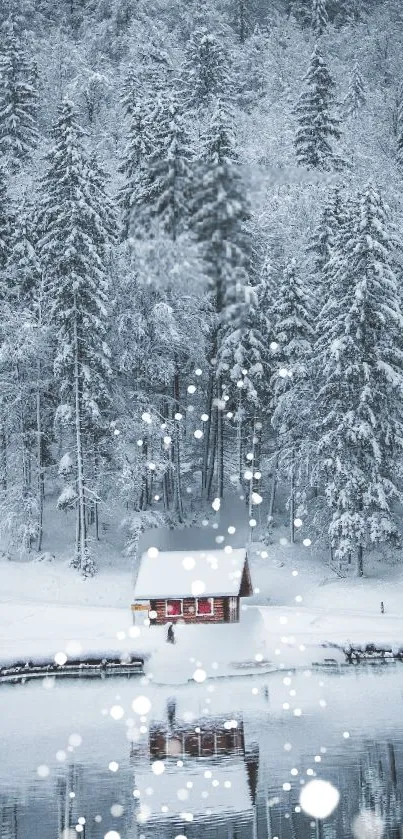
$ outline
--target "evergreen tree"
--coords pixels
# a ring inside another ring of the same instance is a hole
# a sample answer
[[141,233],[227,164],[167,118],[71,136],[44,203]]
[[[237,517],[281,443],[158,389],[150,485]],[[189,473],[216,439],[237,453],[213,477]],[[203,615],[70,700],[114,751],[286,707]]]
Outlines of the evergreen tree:
[[401,170],[403,167],[403,85],[400,85],[397,90],[396,94],[394,111],[393,116],[393,123],[394,133],[396,137],[396,156],[397,164]]
[[4,272],[11,254],[13,238],[14,218],[11,210],[10,199],[8,194],[7,183],[4,171],[0,167],[0,257],[1,297],[6,296],[7,280]]
[[248,38],[253,32],[258,23],[259,7],[257,0],[237,0],[228,4],[228,11],[231,23],[234,28],[240,43],[244,44]]
[[269,44],[268,34],[257,26],[248,38],[243,50],[239,51],[235,68],[237,103],[248,112],[262,103],[267,92],[268,86],[268,66]]
[[301,26],[308,27],[312,22],[312,0],[288,0],[286,8],[288,15],[292,15]]
[[94,433],[103,424],[109,400],[109,382],[110,372],[109,351],[106,343],[108,286],[107,280],[106,259],[113,221],[110,217],[110,205],[100,182],[100,172],[92,171],[82,143],[82,132],[76,120],[72,102],[63,101],[53,133],[54,145],[48,156],[48,168],[41,185],[41,229],[40,252],[46,274],[48,296],[57,342],[55,373],[59,382],[61,402],[57,416],[59,421],[74,431],[71,441],[75,449],[74,482],[69,497],[69,504],[74,501],[77,513],[76,542],[74,564],[85,575],[94,573],[95,567],[88,542],[86,509],[92,498],[86,478],[89,456],[88,449]]
[[[208,281],[208,293],[213,319],[211,335],[211,359],[215,363],[223,332],[241,321],[244,313],[245,289],[248,280],[249,258],[249,240],[245,227],[249,214],[244,187],[237,168],[231,120],[220,101],[218,101],[203,143],[203,158],[194,188],[191,211],[195,235],[199,243]],[[213,383],[213,372],[210,384],[208,409],[209,421],[205,432],[204,491],[209,494],[214,468],[214,464],[217,448],[217,491],[220,498],[223,493],[223,416],[222,386],[219,376]],[[212,453],[210,467],[206,467],[210,430],[212,435]],[[213,401],[217,409],[212,420],[211,416]]]
[[357,575],[363,575],[363,550],[373,543],[397,541],[397,529],[393,508],[395,500],[400,498],[397,480],[396,464],[401,457],[403,434],[402,416],[403,358],[401,337],[403,321],[399,291],[394,271],[393,238],[389,229],[387,210],[377,189],[370,184],[361,195],[343,230],[337,248],[330,261],[331,284],[328,299],[323,308],[318,322],[315,361],[318,392],[316,410],[318,438],[317,476],[324,481],[325,498],[331,513],[329,532],[332,547],[340,560],[356,556]]
[[[244,286],[244,304],[239,310],[239,317],[232,322],[223,330],[217,356],[217,375],[222,379],[228,399],[228,406],[233,406],[237,427],[237,462],[239,482],[241,486],[244,479],[244,451],[248,432],[251,428],[252,450],[255,433],[256,419],[261,425],[263,418],[267,417],[270,400],[270,387],[272,356],[270,345],[273,335],[273,328],[271,318],[272,291],[268,273],[264,265],[255,284]],[[259,469],[258,463],[254,462],[254,471]],[[253,492],[253,477],[250,484],[250,491]]]
[[312,0],[312,14],[311,27],[316,38],[320,37],[326,29],[328,23],[327,4],[327,0]]
[[211,301],[221,323],[230,319],[235,313],[237,306],[237,300],[243,298],[242,289],[246,284],[248,273],[248,254],[249,246],[245,226],[249,216],[249,210],[245,195],[245,189],[237,167],[231,120],[222,103],[218,101],[207,132],[203,140],[203,158],[194,191],[192,210],[194,230],[204,258],[209,282],[209,292]]
[[357,60],[356,62],[355,60],[349,80],[349,84],[346,96],[344,100],[344,105],[345,111],[348,116],[355,117],[360,109],[365,105],[366,99],[363,80]]
[[9,18],[2,27],[2,42],[0,48],[0,152],[4,157],[5,163],[13,171],[17,170],[23,162],[29,158],[37,143],[38,135],[36,123],[37,101],[37,93],[32,83],[34,76],[34,67],[27,58],[27,52],[18,33],[16,23],[13,18]]
[[338,0],[337,4],[335,4],[335,23],[340,26],[358,23],[364,20],[368,12],[368,4],[367,0]]
[[128,136],[120,171],[125,179],[124,185],[121,189],[118,198],[122,214],[122,233],[124,238],[135,231],[136,223],[138,223],[137,213],[139,209],[148,165],[148,160],[152,147],[151,120],[152,109],[150,101],[147,96],[141,92],[138,73],[132,70],[126,80],[122,103],[127,118],[128,130]]
[[296,260],[292,259],[285,267],[282,280],[275,298],[272,314],[275,340],[278,345],[276,356],[277,367],[272,378],[272,424],[277,433],[278,462],[290,481],[290,527],[291,541],[294,541],[295,506],[297,495],[297,485],[301,480],[304,462],[307,458],[307,444],[310,438],[310,422],[313,394],[310,367],[313,337],[311,293],[301,272],[297,267]]
[[190,142],[186,129],[186,124],[174,96],[169,94],[160,99],[153,117],[153,128],[157,141],[153,146],[147,160],[147,172],[142,193],[143,206],[151,218],[158,219],[166,233],[175,241],[187,225],[188,205],[190,195],[192,176],[190,162],[191,155]]
[[204,27],[200,27],[193,32],[187,45],[185,63],[182,75],[184,101],[186,109],[204,114],[212,111],[218,98],[228,103],[232,98],[233,92],[228,57],[222,44],[215,35],[211,33]]
[[37,253],[37,223],[36,212],[32,206],[28,206],[20,210],[14,233],[8,273],[9,285],[9,295],[13,297],[23,305],[27,306],[31,309],[38,297],[41,279],[41,267],[39,257]]
[[[147,162],[148,168],[144,183],[141,208],[145,228],[148,220],[157,221],[157,230],[153,233],[163,232],[173,243],[177,243],[178,237],[186,230],[188,219],[188,206],[191,185],[190,150],[185,125],[174,96],[168,94],[159,98],[153,119],[153,128],[156,140]],[[171,337],[171,348],[173,352],[173,377],[172,384],[173,426],[174,500],[174,508],[179,521],[183,521],[183,507],[181,481],[181,419],[175,418],[181,415],[180,396],[181,390],[180,371],[184,369],[189,356],[186,338],[181,345]],[[166,302],[172,310],[174,323],[178,321],[178,309],[183,305],[178,295],[179,289],[170,284],[166,290]]]
[[325,204],[318,223],[308,249],[313,254],[314,260],[314,269],[317,274],[322,275],[325,267],[329,261],[331,257],[342,228],[345,222],[346,213],[340,188],[337,187],[330,190],[326,198]]
[[309,168],[325,170],[340,168],[341,160],[335,153],[332,146],[332,140],[339,140],[341,136],[338,117],[331,113],[334,97],[334,83],[322,54],[320,46],[316,43],[311,59],[309,68],[304,80],[305,86],[295,110],[298,126],[294,142],[298,163]]

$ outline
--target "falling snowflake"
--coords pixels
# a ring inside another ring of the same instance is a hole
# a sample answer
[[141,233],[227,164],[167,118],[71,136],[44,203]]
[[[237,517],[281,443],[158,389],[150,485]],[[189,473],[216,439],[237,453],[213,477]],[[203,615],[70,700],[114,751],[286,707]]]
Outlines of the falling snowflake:
[[330,782],[319,779],[315,779],[304,786],[300,794],[299,802],[302,809],[306,814],[316,819],[323,819],[328,817],[338,805],[340,796],[338,790]]
[[151,709],[151,703],[148,697],[144,696],[138,696],[133,700],[132,704],[132,708],[134,712],[141,716],[147,715]]
[[114,773],[118,771],[119,767],[119,764],[115,761],[111,761],[108,765],[109,770]]
[[195,682],[201,683],[205,681],[207,676],[206,671],[200,668],[198,668],[194,671],[193,676],[193,678]]

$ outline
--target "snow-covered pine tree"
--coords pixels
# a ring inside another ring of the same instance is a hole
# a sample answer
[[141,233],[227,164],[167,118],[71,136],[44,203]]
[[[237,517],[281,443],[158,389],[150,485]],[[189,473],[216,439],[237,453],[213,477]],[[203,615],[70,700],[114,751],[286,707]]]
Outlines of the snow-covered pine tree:
[[348,89],[344,101],[344,108],[347,116],[355,117],[359,111],[366,103],[366,98],[363,79],[357,59],[356,61],[355,59],[349,81]]
[[[188,208],[192,183],[190,141],[187,135],[186,126],[174,94],[168,92],[159,98],[153,120],[153,130],[157,140],[148,158],[148,169],[145,179],[142,197],[142,214],[151,221],[155,220],[159,228],[174,244],[186,229],[188,222]],[[186,340],[181,347],[175,340],[172,345],[174,349],[174,372],[172,386],[173,446],[174,478],[174,508],[179,521],[183,521],[183,508],[181,482],[181,419],[175,418],[181,415],[180,396],[180,373],[187,361]],[[174,314],[178,309],[178,289],[169,285],[166,291],[166,301]]]
[[400,169],[403,170],[403,86],[402,84],[397,87],[395,98],[395,103],[392,116],[393,122],[393,129],[396,139],[396,157],[397,163]]
[[153,116],[153,130],[158,142],[154,143],[147,159],[147,170],[142,195],[143,211],[150,217],[158,220],[166,234],[174,241],[185,230],[188,220],[188,206],[190,197],[192,180],[191,155],[191,145],[184,118],[180,111],[176,96],[169,92],[160,98]]
[[258,0],[229,0],[228,7],[228,12],[231,23],[236,33],[238,39],[241,44],[244,44],[253,31],[258,23],[259,11],[259,5]]
[[401,458],[403,433],[402,415],[403,371],[401,299],[395,273],[393,236],[388,218],[388,212],[377,188],[369,183],[355,205],[349,205],[350,214],[330,261],[328,275],[331,280],[328,298],[319,317],[315,350],[317,453],[316,475],[323,483],[325,498],[330,511],[329,535],[336,557],[341,561],[355,557],[358,576],[363,576],[363,552],[370,544],[396,541],[398,533],[393,507],[395,500],[400,498],[396,467]]
[[[244,456],[247,438],[251,437],[253,449],[254,426],[267,418],[270,400],[269,395],[272,356],[270,345],[273,335],[271,317],[272,291],[269,274],[264,264],[256,277],[251,278],[251,284],[245,285],[245,300],[237,319],[224,328],[219,347],[217,373],[225,386],[229,399],[227,406],[234,413],[237,429],[237,469],[240,486],[244,480]],[[254,471],[259,470],[259,464],[254,462]],[[253,477],[248,483],[252,491]]]
[[[27,531],[22,528],[21,532],[30,532],[30,540],[37,536],[37,549],[41,549],[43,530],[44,484],[45,466],[51,463],[49,443],[53,433],[53,413],[52,376],[50,366],[50,347],[49,332],[43,312],[43,286],[41,265],[37,251],[37,213],[31,205],[21,207],[16,220],[11,253],[7,269],[7,302],[11,305],[16,323],[16,329],[20,331],[19,344],[14,348],[16,393],[13,401],[19,408],[17,429],[19,433],[18,445],[13,447],[19,452],[22,465],[22,492],[15,492],[15,503],[14,516],[16,521],[27,516],[26,502],[30,498],[30,526]],[[13,342],[9,337],[9,347]]]
[[7,296],[7,279],[3,272],[4,272],[11,254],[13,239],[14,222],[10,199],[8,193],[6,177],[3,169],[0,166],[0,276],[1,280],[0,297]]
[[39,313],[36,307],[29,308],[16,297],[0,302],[0,309],[2,326],[0,351],[1,427],[1,487],[0,491],[1,525],[3,532],[7,533],[9,544],[21,554],[28,554],[35,545],[40,550],[42,534],[44,473],[43,468],[46,445],[43,424],[42,398],[48,382],[45,377],[48,370],[45,364],[48,348],[46,332],[39,318]]
[[[224,330],[232,328],[232,323],[242,320],[245,301],[245,287],[247,283],[250,245],[246,229],[249,212],[244,186],[237,167],[231,115],[218,99],[209,127],[203,140],[203,157],[200,168],[195,180],[191,210],[193,228],[203,256],[208,283],[208,294],[213,315],[211,335],[211,360],[215,365]],[[214,471],[215,459],[217,454],[217,493],[220,498],[223,494],[223,411],[222,388],[220,378],[215,376],[213,366],[209,391],[208,420],[205,432],[205,449],[203,483],[205,494],[210,492]],[[210,466],[207,465],[210,442],[211,446]],[[212,416],[213,403],[216,410]]]
[[122,106],[125,113],[127,124],[127,141],[120,170],[124,177],[125,181],[120,191],[118,198],[122,216],[122,232],[123,238],[127,238],[130,234],[135,234],[138,221],[137,215],[140,205],[147,168],[147,161],[152,149],[151,115],[152,113],[151,102],[141,83],[138,72],[132,68],[126,79],[122,99]]
[[268,72],[269,40],[267,32],[257,26],[248,38],[243,48],[237,51],[234,69],[234,79],[236,90],[236,99],[238,104],[248,112],[260,105],[264,99],[268,88]]
[[326,29],[328,23],[327,0],[312,0],[311,25],[312,30],[316,38],[320,37]]
[[12,242],[12,246],[8,271],[9,287],[9,295],[18,300],[20,305],[30,308],[35,307],[41,280],[41,267],[39,257],[37,253],[37,215],[34,207],[27,205],[21,207],[16,220]]
[[65,100],[60,107],[53,133],[54,145],[47,157],[48,167],[41,186],[40,224],[41,228],[40,253],[46,275],[47,291],[57,343],[55,373],[59,383],[61,402],[56,415],[60,423],[68,426],[71,432],[70,441],[75,452],[73,476],[74,480],[73,492],[77,516],[75,556],[72,563],[86,575],[94,573],[95,565],[88,543],[86,508],[92,496],[86,478],[86,467],[93,430],[102,425],[109,400],[110,354],[106,342],[108,289],[106,258],[113,221],[110,217],[110,206],[100,182],[100,172],[92,172],[82,144],[82,132],[77,122],[72,102]]
[[289,16],[293,16],[298,23],[302,26],[310,27],[312,21],[311,6],[312,0],[288,0],[286,8]]
[[223,44],[216,35],[210,32],[204,27],[199,27],[192,33],[186,48],[186,54],[182,77],[182,84],[185,109],[189,112],[196,112],[201,116],[209,115],[214,108],[216,102],[219,98],[224,102],[229,102],[233,96],[233,92],[228,55]]
[[28,61],[27,50],[22,41],[18,31],[16,21],[11,16],[3,25],[1,32],[0,59],[0,152],[3,157],[4,165],[12,171],[16,171],[30,156],[37,144],[38,132],[36,123],[37,105],[37,92],[32,83],[35,74],[33,64]]
[[295,108],[295,112],[298,125],[294,142],[298,163],[311,169],[329,170],[341,167],[342,163],[341,158],[335,153],[332,142],[340,139],[341,135],[339,119],[335,113],[331,113],[334,102],[334,92],[335,84],[331,76],[321,50],[320,43],[316,43],[312,54],[308,71],[304,79],[304,89]]
[[287,476],[290,487],[289,503],[290,521],[290,539],[294,542],[294,530],[295,508],[298,485],[301,491],[302,476],[306,471],[308,453],[307,449],[310,438],[310,422],[313,392],[310,370],[313,336],[312,313],[312,296],[306,280],[295,259],[291,259],[285,266],[282,279],[275,298],[272,313],[274,328],[274,339],[278,346],[276,354],[276,369],[271,380],[272,396],[272,424],[277,433],[278,465]]
[[368,4],[367,0],[338,0],[335,10],[335,23],[340,26],[343,25],[349,25],[358,23],[364,20],[368,12]]
[[342,191],[338,185],[327,192],[325,203],[315,230],[308,247],[308,251],[313,255],[315,273],[323,279],[323,273],[325,268],[331,257],[337,241],[346,219],[346,209],[343,200]]

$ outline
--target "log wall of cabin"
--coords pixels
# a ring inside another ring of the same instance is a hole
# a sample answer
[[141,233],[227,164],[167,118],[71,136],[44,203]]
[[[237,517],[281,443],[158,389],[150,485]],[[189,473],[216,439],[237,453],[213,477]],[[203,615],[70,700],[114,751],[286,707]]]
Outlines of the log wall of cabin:
[[165,613],[165,600],[150,600],[151,609],[157,613],[157,618],[152,622],[158,625],[172,622],[173,624],[179,621],[187,623],[221,623],[226,622],[226,612],[224,602],[229,598],[221,597],[214,597],[214,613],[211,615],[196,615],[196,598],[187,598],[183,599],[183,616],[167,616]]

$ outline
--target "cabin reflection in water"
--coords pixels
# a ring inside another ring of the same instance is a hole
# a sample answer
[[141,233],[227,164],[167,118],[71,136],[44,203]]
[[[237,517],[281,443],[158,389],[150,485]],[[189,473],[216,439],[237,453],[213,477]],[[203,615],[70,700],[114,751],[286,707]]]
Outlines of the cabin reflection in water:
[[[258,770],[258,747],[246,747],[243,720],[241,716],[205,717],[190,722],[177,718],[174,704],[168,702],[166,720],[150,724],[148,743],[142,747],[133,746],[132,756],[135,767],[135,788],[137,799],[136,820],[139,834],[148,838],[183,835],[192,839],[202,835],[227,839],[254,839],[257,835],[256,812],[256,794]],[[164,772],[159,775],[152,770],[155,761],[164,761]]]

